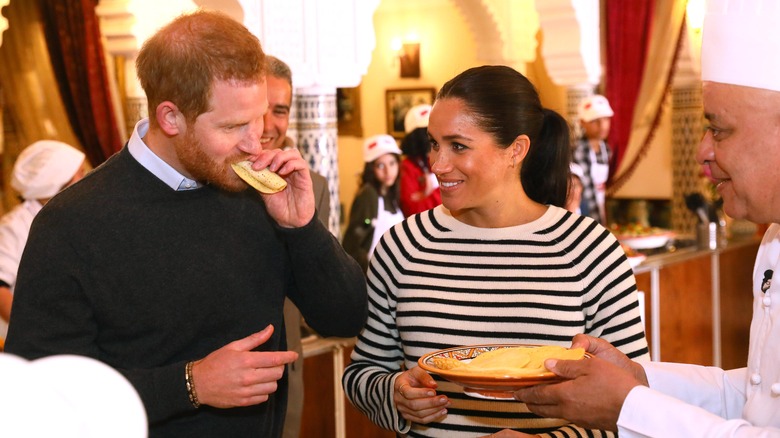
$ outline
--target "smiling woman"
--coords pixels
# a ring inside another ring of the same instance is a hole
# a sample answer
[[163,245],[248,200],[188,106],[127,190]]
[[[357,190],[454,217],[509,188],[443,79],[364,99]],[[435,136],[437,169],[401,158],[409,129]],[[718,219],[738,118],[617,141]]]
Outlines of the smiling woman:
[[638,308],[635,282],[625,255],[614,236],[591,219],[564,210],[570,172],[568,126],[559,114],[543,108],[535,89],[523,75],[505,66],[485,66],[467,70],[445,84],[437,95],[427,127],[432,146],[431,169],[440,182],[443,205],[412,216],[387,231],[377,245],[368,269],[369,321],[358,340],[342,382],[350,401],[382,427],[412,436],[482,437],[507,428],[532,434],[553,433],[565,436],[605,436],[606,432],[584,430],[564,420],[538,418],[515,400],[487,400],[464,396],[464,388],[418,367],[417,359],[435,351],[465,345],[496,344],[546,344],[568,347],[574,334],[585,332],[611,338],[633,359],[649,357]]

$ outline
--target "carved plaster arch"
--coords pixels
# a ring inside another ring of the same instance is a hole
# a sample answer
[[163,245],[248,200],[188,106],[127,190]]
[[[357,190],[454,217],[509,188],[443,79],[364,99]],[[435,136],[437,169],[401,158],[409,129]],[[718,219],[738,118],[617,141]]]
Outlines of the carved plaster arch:
[[461,11],[474,36],[477,47],[477,58],[484,62],[511,65],[521,71],[525,70],[525,64],[535,60],[537,44],[536,34],[541,27],[545,37],[541,53],[550,76],[557,85],[566,86],[598,83],[601,77],[599,14],[598,0],[546,0],[542,1],[524,0],[451,0],[455,7]]
[[504,63],[503,48],[507,40],[506,32],[497,20],[495,12],[488,4],[487,0],[451,0],[455,7],[461,12],[475,39],[477,50],[477,58],[488,63]]
[[546,0],[535,2],[544,36],[542,54],[549,75],[558,86],[575,86],[585,84],[599,84],[602,71],[600,57],[600,19],[599,0]]
[[2,14],[2,9],[10,4],[10,0],[0,0],[0,47],[2,44],[2,36],[5,30],[9,28],[9,23],[7,19]]

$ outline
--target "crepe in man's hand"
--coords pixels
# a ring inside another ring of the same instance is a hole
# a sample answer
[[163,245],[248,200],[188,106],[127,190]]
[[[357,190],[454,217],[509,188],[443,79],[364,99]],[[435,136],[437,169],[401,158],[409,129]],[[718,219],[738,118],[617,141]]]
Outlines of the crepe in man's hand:
[[278,193],[286,188],[287,182],[277,174],[267,168],[259,170],[253,170],[251,161],[246,160],[240,162],[231,164],[233,169],[239,177],[261,193],[268,194]]

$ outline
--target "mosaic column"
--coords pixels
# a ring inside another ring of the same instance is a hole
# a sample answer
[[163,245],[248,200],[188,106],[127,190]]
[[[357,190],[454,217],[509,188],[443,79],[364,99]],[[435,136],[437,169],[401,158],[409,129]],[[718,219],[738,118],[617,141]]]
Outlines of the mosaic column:
[[701,88],[700,84],[692,84],[674,87],[672,91],[672,135],[673,143],[672,147],[673,185],[672,210],[672,228],[683,233],[695,235],[696,231],[697,217],[686,207],[685,196],[696,191],[707,197],[705,180],[700,174],[700,168],[695,158],[704,128]]
[[336,88],[324,87],[312,87],[310,88],[296,89],[293,108],[291,115],[288,135],[296,139],[297,146],[303,157],[309,164],[311,169],[327,178],[330,194],[330,202],[329,231],[339,238],[340,228],[339,222],[340,216],[337,135],[337,121]]

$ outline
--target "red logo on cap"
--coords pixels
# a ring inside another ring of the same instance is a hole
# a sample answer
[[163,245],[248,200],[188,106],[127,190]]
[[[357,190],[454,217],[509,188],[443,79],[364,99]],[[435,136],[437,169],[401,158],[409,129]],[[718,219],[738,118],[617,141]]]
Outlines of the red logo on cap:
[[368,148],[369,150],[377,146],[378,142],[374,142],[370,144],[369,143]]
[[592,107],[592,103],[588,102],[590,103],[588,103],[583,107],[586,109],[590,109]]
[[428,114],[429,110],[427,109],[426,109],[420,112],[421,117],[422,116],[424,116]]

